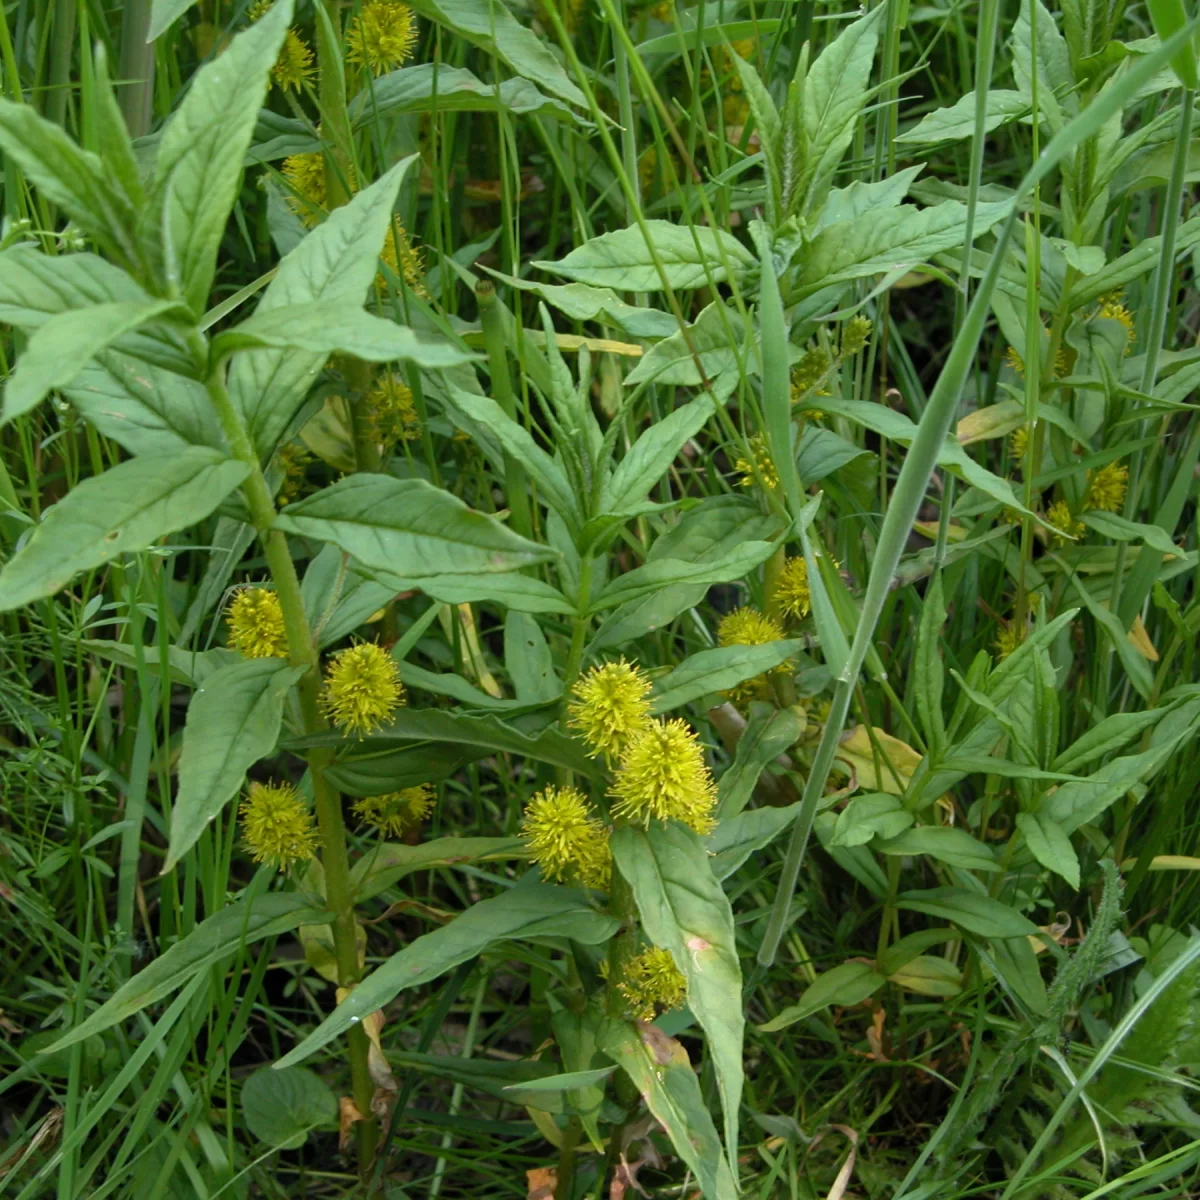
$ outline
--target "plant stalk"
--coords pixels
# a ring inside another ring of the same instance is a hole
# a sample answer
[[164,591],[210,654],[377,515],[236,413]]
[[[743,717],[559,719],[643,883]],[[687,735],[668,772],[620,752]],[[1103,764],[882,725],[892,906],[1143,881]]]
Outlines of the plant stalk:
[[131,137],[135,139],[147,135],[151,126],[155,60],[153,44],[147,42],[151,8],[150,0],[126,0],[122,13],[118,77],[121,81],[118,93],[118,103]]

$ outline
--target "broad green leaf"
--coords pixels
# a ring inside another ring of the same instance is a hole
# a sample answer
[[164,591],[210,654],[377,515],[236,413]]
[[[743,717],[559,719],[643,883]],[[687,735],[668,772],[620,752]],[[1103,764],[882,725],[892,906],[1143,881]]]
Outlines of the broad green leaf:
[[329,920],[330,914],[312,906],[310,901],[297,892],[274,892],[260,895],[249,902],[244,896],[203,921],[135,976],[119,987],[105,1003],[58,1039],[49,1050],[60,1050],[101,1032],[137,1013],[181,987],[198,972],[206,969],[251,942],[286,932],[302,924],[322,924]]
[[[725,260],[739,274],[757,267],[756,259],[731,234],[704,226],[684,227],[660,220],[649,220],[646,226],[671,288],[692,289],[726,281]],[[532,265],[585,284],[635,292],[658,292],[664,287],[640,227],[635,225],[598,236],[578,247],[559,262],[539,261]]]
[[890,976],[898,971],[925,951],[936,945],[962,940],[960,932],[952,927],[919,930],[906,936],[888,946],[879,957],[879,966],[882,972]]
[[914,817],[903,805],[899,796],[883,792],[873,792],[854,796],[837,816],[830,845],[849,847],[866,844],[876,837],[888,839],[897,837],[914,824]]
[[210,676],[192,696],[183,733],[177,797],[171,813],[170,838],[163,874],[170,870],[195,843],[205,828],[240,789],[250,766],[273,752],[279,735],[285,698],[305,669],[291,666],[281,658],[240,659]]
[[155,164],[155,181],[151,203],[162,216],[147,225],[164,240],[163,252],[168,277],[178,283],[183,296],[197,317],[206,310],[215,270],[217,252],[240,185],[243,163],[269,84],[269,71],[276,61],[291,19],[294,0],[276,0],[262,18],[233,38],[228,47],[194,74],[179,106],[161,133]]
[[803,117],[808,153],[804,166],[803,191],[797,211],[802,216],[814,215],[819,211],[834,175],[854,137],[857,119],[870,94],[870,77],[878,40],[881,11],[878,6],[867,15],[845,27],[814,61],[804,82]]
[[350,875],[352,891],[357,901],[367,901],[385,890],[413,871],[485,861],[503,861],[526,858],[528,852],[523,839],[492,837],[445,837],[413,845],[397,843],[379,843],[355,862]]
[[282,1149],[295,1149],[302,1146],[312,1129],[336,1126],[338,1119],[337,1098],[327,1084],[314,1071],[298,1067],[279,1072],[268,1067],[256,1070],[247,1078],[242,1088],[241,1104],[246,1126],[259,1140]]
[[213,340],[212,352],[215,358],[240,350],[260,348],[292,349],[321,354],[342,352],[370,362],[412,361],[425,368],[441,368],[475,361],[476,356],[439,336],[420,333],[341,302],[318,301],[289,305],[256,313],[244,322],[217,335]]
[[862,218],[866,214],[882,209],[893,209],[901,204],[913,182],[923,169],[925,164],[920,163],[898,171],[884,179],[873,183],[855,180],[846,187],[831,190],[824,203],[812,232],[816,233],[821,229],[839,222]]
[[[844,221],[824,228],[810,244],[794,283],[798,298],[838,283],[920,265],[943,251],[960,248],[965,230],[966,207],[956,201],[947,201],[924,210],[908,205],[873,213],[868,221]],[[1011,202],[980,202],[976,208],[974,235],[978,238],[1010,213]]]
[[1086,525],[1105,537],[1120,541],[1141,541],[1164,554],[1179,554],[1179,548],[1173,541],[1169,534],[1158,526],[1129,520],[1117,514],[1097,510],[1084,513],[1081,518]]
[[[472,757],[503,751],[576,771],[590,778],[601,777],[601,769],[587,756],[579,743],[551,727],[536,735],[527,735],[491,715],[475,716],[444,709],[420,709],[400,707],[390,723],[360,743],[355,754],[367,758],[388,752],[406,743],[446,743],[460,750],[478,750]],[[341,744],[344,740],[333,731],[293,740],[287,745],[299,748]],[[381,792],[395,789],[382,786]]]
[[805,648],[807,644],[804,639],[786,639],[755,646],[737,645],[701,651],[687,658],[665,676],[656,681],[651,697],[652,711],[656,714],[668,712],[701,697],[730,689],[742,682],[774,669]]
[[505,664],[519,700],[536,703],[551,703],[562,695],[562,684],[556,673],[553,654],[538,623],[525,613],[510,610],[505,619],[504,636]]
[[710,866],[716,878],[723,881],[734,873],[753,853],[767,845],[792,825],[799,811],[799,802],[783,807],[766,807],[746,810],[726,819],[721,819],[716,829],[704,842],[710,856]]
[[545,95],[527,79],[517,78],[505,80],[499,84],[484,83],[469,70],[441,63],[417,63],[383,75],[355,97],[349,105],[350,120],[357,126],[367,127],[379,117],[428,112],[504,112],[516,115],[536,115],[544,118],[580,122],[578,115],[561,101]]
[[420,741],[396,750],[376,750],[368,754],[346,754],[327,771],[327,778],[342,792],[352,796],[378,795],[425,783],[434,783],[452,776],[468,763],[487,757],[490,752],[482,747],[444,742],[431,743]]
[[657,822],[646,830],[627,825],[615,828],[611,840],[614,863],[633,891],[646,935],[654,945],[668,949],[687,981],[688,1006],[705,1032],[724,1111],[725,1142],[734,1165],[738,1146],[738,1118],[744,1079],[742,1064],[744,1025],[741,1002],[742,981],[730,902],[709,867],[707,850],[697,833],[676,822]]
[[196,3],[196,0],[152,0],[147,41],[151,42],[156,40],[181,16]]
[[[599,1046],[599,1037],[608,1020],[603,1014],[602,997],[596,995],[580,1012],[564,1007],[552,1012],[550,1022],[562,1063],[569,1074],[580,1075],[605,1065]],[[567,1098],[572,1110],[579,1115],[588,1138],[598,1150],[605,1144],[597,1122],[606,1094],[602,1085],[585,1085],[572,1090]]]
[[[931,145],[946,141],[969,139],[975,135],[977,104],[976,93],[972,91],[964,95],[952,105],[934,110],[921,119],[914,127],[900,134],[895,140],[899,143]],[[985,133],[1030,113],[1030,102],[1019,92],[1002,89],[990,89],[986,96]]]
[[418,14],[442,26],[489,54],[494,54],[517,74],[527,78],[570,103],[586,108],[586,99],[566,73],[559,61],[533,31],[520,24],[506,7],[490,4],[485,0],[414,0],[412,6]]
[[872,847],[885,854],[905,856],[912,855],[926,855],[962,869],[995,872],[1001,869],[991,849],[964,830],[946,826],[922,826],[908,829],[888,840],[874,842]]
[[612,513],[625,512],[644,499],[686,444],[705,424],[715,409],[709,396],[701,396],[678,408],[649,427],[637,440],[625,455],[605,485],[601,503],[602,511]]
[[119,187],[138,210],[145,202],[145,192],[138,163],[126,123],[112,88],[106,48],[103,40],[98,40],[93,51],[94,83],[90,97],[92,110],[91,123],[101,160]]
[[734,378],[753,355],[747,356],[746,344],[754,339],[754,329],[748,317],[719,300],[705,307],[693,323],[683,330],[677,328],[668,336],[649,348],[625,378],[626,385],[631,387],[645,382],[686,387],[709,386],[719,399],[732,388],[723,391],[723,380]]
[[[1148,0],[1147,7],[1154,29],[1160,40],[1165,41],[1188,24],[1188,14],[1182,0]],[[1193,92],[1200,87],[1200,74],[1197,69],[1197,57],[1193,38],[1191,44],[1187,44],[1172,57],[1170,65],[1184,87]]]
[[520,612],[574,614],[577,608],[557,589],[541,580],[523,574],[443,574],[413,578],[401,577],[376,571],[377,578],[387,584],[393,593],[418,590],[443,603],[456,605],[466,603],[494,603]]
[[[1120,289],[1154,270],[1162,255],[1162,244],[1161,235],[1140,240],[1133,249],[1110,262],[1103,270],[1078,282],[1071,292],[1068,302],[1072,311],[1078,310],[1106,293]],[[1178,255],[1200,244],[1200,215],[1181,223],[1178,227],[1175,246]]]
[[962,974],[958,967],[944,958],[920,955],[915,957],[887,977],[889,981],[904,989],[923,995],[939,997],[950,997],[958,994],[962,989]]
[[132,202],[114,182],[99,156],[79,148],[60,126],[39,116],[31,106],[0,98],[0,148],[45,199],[62,209],[88,237],[107,250],[120,264],[137,272],[141,264],[136,234],[136,219]]
[[628,1075],[645,1101],[651,1113],[667,1133],[676,1151],[697,1179],[706,1200],[736,1200],[738,1189],[721,1149],[721,1143],[685,1049],[679,1042],[666,1036],[656,1025],[643,1023],[636,1028],[625,1022],[609,1021],[602,1030],[600,1043],[604,1053]]
[[856,445],[830,430],[807,422],[800,437],[796,453],[797,473],[802,484],[806,487],[825,478],[856,458],[871,453],[866,449]]
[[[393,207],[402,179],[416,156],[411,156],[396,163],[385,175],[333,212],[282,259],[256,310],[256,317],[287,306],[322,302],[360,308],[377,271],[378,259],[392,219]],[[325,353],[262,348],[235,356],[229,375],[230,394],[248,424],[256,447],[264,457],[272,453],[325,361]]]
[[474,905],[446,925],[417,938],[366,977],[313,1032],[276,1064],[277,1069],[295,1065],[372,1013],[390,1003],[400,991],[426,983],[474,957],[494,943],[508,939],[550,936],[570,938],[590,946],[606,942],[617,930],[618,922],[594,909],[586,895],[580,891],[527,880],[508,891]]
[[[235,650],[219,647],[202,652],[172,645],[168,647],[168,670],[172,681],[194,687],[198,686],[216,672],[241,659]],[[131,643],[99,639],[82,639],[79,644],[86,652],[96,654],[109,661],[128,667],[137,668],[136,648]],[[141,648],[143,661],[154,673],[158,672],[161,658],[158,645],[146,645]]]
[[275,521],[276,530],[333,543],[371,570],[416,580],[447,574],[499,574],[554,557],[554,551],[522,538],[491,516],[473,511],[450,493],[419,479],[400,480],[391,476],[357,473],[285,509]]
[[5,389],[2,424],[31,410],[51,391],[72,383],[89,360],[126,334],[177,306],[173,301],[123,301],[97,305],[51,317],[37,328],[30,339]]
[[1080,883],[1080,863],[1069,837],[1056,822],[1038,814],[1023,811],[1016,816],[1017,827],[1024,836],[1031,852],[1040,864],[1063,878],[1076,889]]
[[768,765],[794,745],[804,731],[805,725],[800,716],[792,709],[776,710],[772,706],[751,704],[750,719],[738,742],[733,763],[726,769],[718,783],[719,806],[718,811],[722,827],[746,808],[763,771]]
[[1054,770],[1066,773],[1077,773],[1079,768],[1109,753],[1122,748],[1166,715],[1168,708],[1160,708],[1137,712],[1121,712],[1112,714],[1101,721],[1060,754],[1052,765]]
[[1013,908],[987,896],[960,888],[943,887],[932,889],[902,892],[897,899],[897,906],[904,910],[924,913],[953,923],[970,932],[986,938],[1006,938],[1036,934],[1036,926]]
[[513,287],[532,292],[573,320],[596,321],[615,326],[631,336],[642,338],[666,338],[679,331],[678,323],[674,316],[661,310],[630,305],[609,288],[597,288],[577,283],[557,285],[516,278],[491,271],[494,277]]
[[807,1018],[829,1006],[848,1007],[857,1005],[875,993],[887,980],[870,965],[862,962],[850,961],[833,968],[819,976],[802,994],[798,1003],[785,1009],[769,1021],[758,1027],[761,1032],[769,1033],[778,1031]]
[[672,585],[692,583],[703,584],[706,589],[714,584],[742,578],[771,555],[776,547],[772,543],[751,541],[743,544],[719,561],[694,563],[673,559],[657,559],[616,577],[600,593],[591,606],[591,611],[596,612],[635,600],[642,596]]
[[436,695],[450,696],[469,707],[500,712],[508,710],[525,711],[541,705],[527,701],[497,697],[481,690],[462,676],[452,672],[430,672],[410,662],[401,662],[400,667],[402,681],[410,688]]
[[303,578],[301,593],[310,626],[319,645],[326,646],[339,641],[361,625],[393,599],[398,590],[389,583],[381,583],[356,569],[336,546],[326,544],[309,562]]
[[163,457],[143,457],[123,462],[101,474],[82,481],[47,512],[29,540],[0,571],[0,611],[7,611],[60,591],[79,572],[111,562],[119,556],[147,548],[160,537],[192,525],[209,514],[246,477],[248,467],[214,450],[196,447]]

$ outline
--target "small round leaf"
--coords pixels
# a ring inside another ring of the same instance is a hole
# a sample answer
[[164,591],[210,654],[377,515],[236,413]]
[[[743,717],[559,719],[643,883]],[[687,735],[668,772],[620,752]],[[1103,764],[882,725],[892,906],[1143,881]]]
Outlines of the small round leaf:
[[242,1093],[242,1106],[246,1125],[254,1135],[263,1141],[281,1148],[294,1149],[303,1144],[310,1129],[337,1124],[337,1103],[335,1095],[317,1074],[303,1066],[281,1069],[265,1068],[258,1070],[245,1081]]

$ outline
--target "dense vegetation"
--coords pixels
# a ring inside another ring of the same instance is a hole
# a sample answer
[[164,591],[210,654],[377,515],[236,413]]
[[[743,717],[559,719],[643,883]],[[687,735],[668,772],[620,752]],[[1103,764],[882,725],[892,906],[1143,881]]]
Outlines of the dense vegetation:
[[1198,213],[1192,216],[1197,27],[1178,0],[832,5],[780,0],[561,0],[15,1],[2,25],[0,343],[5,382],[0,430],[0,1190],[15,1197],[705,1197],[1185,1197],[1200,1191],[1198,894],[1200,669]]

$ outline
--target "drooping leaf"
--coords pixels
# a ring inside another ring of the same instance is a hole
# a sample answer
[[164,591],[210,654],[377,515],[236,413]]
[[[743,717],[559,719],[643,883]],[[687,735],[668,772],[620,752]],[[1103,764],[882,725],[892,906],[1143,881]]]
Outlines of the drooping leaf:
[[506,572],[555,557],[554,551],[521,537],[492,517],[472,510],[448,492],[420,479],[399,480],[391,476],[357,473],[285,509],[276,520],[276,529],[333,543],[371,570],[414,580],[448,574],[493,574]]
[[158,216],[146,226],[167,241],[163,251],[168,276],[177,277],[184,298],[197,316],[204,312],[215,272],[217,251],[238,190],[244,160],[269,83],[269,71],[277,59],[293,11],[293,0],[277,0],[263,17],[232,39],[229,47],[195,73],[181,103],[162,131],[155,163],[155,179],[151,205]]
[[479,902],[446,925],[417,938],[366,977],[317,1028],[275,1065],[282,1068],[298,1064],[351,1026],[390,1002],[399,992],[432,980],[475,956],[494,943],[508,939],[547,936],[568,937],[587,945],[606,942],[617,930],[617,921],[597,911],[582,891],[529,881],[489,899]]
[[388,585],[394,593],[417,590],[443,603],[454,605],[469,603],[493,603],[519,612],[574,614],[577,608],[557,588],[539,579],[523,574],[441,574],[416,578],[401,577],[378,571],[375,577]]
[[[756,260],[732,234],[702,226],[688,228],[660,220],[650,220],[645,223],[671,288],[691,289],[726,281],[726,260],[736,273],[748,271],[756,265]],[[585,284],[638,292],[660,291],[663,285],[640,227],[631,226],[594,237],[557,262],[540,261],[532,265]]]
[[761,1032],[769,1033],[778,1031],[815,1014],[827,1006],[852,1007],[873,995],[887,980],[870,965],[862,962],[850,961],[824,972],[805,990],[796,1004],[785,1009],[759,1028]]
[[302,924],[322,924],[329,920],[330,914],[312,906],[309,900],[297,892],[272,892],[257,896],[251,902],[243,897],[203,921],[135,976],[119,987],[108,1000],[83,1021],[66,1032],[50,1049],[63,1049],[119,1023],[180,988],[197,973],[235,952],[240,946],[288,931]]
[[132,459],[81,482],[47,512],[29,540],[0,571],[0,612],[12,609],[62,590],[78,572],[109,563],[120,555],[145,549],[161,537],[191,525],[209,514],[246,477],[248,466],[214,450],[194,447],[172,455]]
[[492,271],[492,276],[513,287],[532,292],[570,318],[581,321],[598,321],[616,326],[630,336],[646,338],[665,338],[678,331],[678,322],[672,315],[661,310],[630,305],[609,288],[597,288],[577,283],[558,285],[522,279]]
[[739,1109],[744,1082],[742,1060],[744,1021],[740,1000],[742,983],[732,912],[727,896],[709,867],[707,850],[697,833],[676,822],[655,822],[648,830],[626,825],[615,828],[611,840],[614,863],[632,889],[646,934],[654,945],[670,950],[677,966],[687,980],[688,1006],[704,1030],[722,1101],[726,1145],[733,1164],[737,1159]]
[[171,815],[169,846],[162,873],[169,871],[195,843],[205,828],[240,789],[250,766],[276,749],[287,692],[304,672],[304,668],[291,666],[281,658],[242,659],[214,673],[196,690],[188,707],[179,766],[179,789]]

